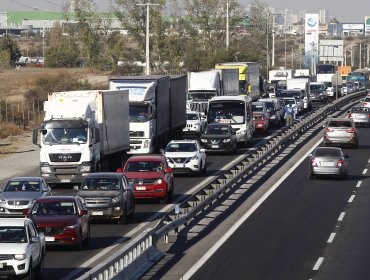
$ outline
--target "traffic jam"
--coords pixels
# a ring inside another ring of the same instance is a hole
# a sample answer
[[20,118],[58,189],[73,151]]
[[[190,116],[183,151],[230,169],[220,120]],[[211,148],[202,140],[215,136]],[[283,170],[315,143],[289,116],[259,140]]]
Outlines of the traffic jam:
[[[124,225],[136,220],[135,209],[140,205],[171,204],[176,193],[175,177],[211,177],[208,158],[214,156],[223,157],[245,153],[260,139],[300,121],[301,117],[343,96],[362,91],[368,92],[370,87],[369,75],[370,71],[356,70],[351,73],[352,77],[367,77],[338,85],[320,79],[320,71],[330,65],[318,65],[316,75],[295,76],[295,69],[270,70],[268,82],[262,87],[259,63],[221,63],[208,71],[192,72],[179,77],[163,76],[114,77],[110,79],[108,90],[56,92],[50,94],[44,106],[45,116],[41,125],[33,132],[33,143],[40,148],[40,176],[23,176],[10,178],[0,190],[0,249],[8,251],[0,258],[0,276],[42,277],[45,257],[49,248],[67,247],[79,251],[90,247],[93,225],[108,222]],[[351,158],[347,153],[347,148],[358,149],[361,138],[357,127],[370,127],[370,93],[365,96],[340,117],[328,117],[322,129],[322,144],[310,154],[307,169],[307,180],[316,180],[328,176],[344,180],[349,175]],[[73,194],[60,194],[60,186],[73,186]],[[331,65],[331,74],[337,75],[336,67]],[[287,71],[285,76],[278,72]],[[276,79],[282,76],[286,79]]]

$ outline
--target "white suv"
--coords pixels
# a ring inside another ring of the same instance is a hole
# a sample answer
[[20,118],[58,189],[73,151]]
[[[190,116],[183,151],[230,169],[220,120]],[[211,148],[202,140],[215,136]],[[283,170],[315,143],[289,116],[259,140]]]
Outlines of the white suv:
[[187,120],[185,128],[183,129],[183,133],[186,134],[194,134],[199,135],[204,131],[206,124],[206,118],[204,114],[196,111],[187,111]]
[[196,140],[173,140],[169,142],[165,150],[162,151],[167,159],[168,164],[171,169],[172,167],[173,173],[189,173],[195,172],[199,175],[205,173],[206,169],[206,156],[205,149],[202,149],[198,141]]

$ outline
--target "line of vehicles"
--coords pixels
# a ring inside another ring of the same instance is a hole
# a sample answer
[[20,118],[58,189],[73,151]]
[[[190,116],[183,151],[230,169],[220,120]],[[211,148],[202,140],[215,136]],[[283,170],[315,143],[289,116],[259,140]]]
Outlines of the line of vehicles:
[[[286,104],[292,104],[297,115],[312,108],[310,93],[310,80],[305,77],[286,82],[287,89],[277,93],[275,97],[261,97],[261,82],[258,65],[253,63],[226,63],[209,72],[227,82],[214,91],[199,88],[190,92],[191,75],[163,76],[111,77],[109,90],[58,92],[50,93],[44,107],[45,116],[40,128],[34,131],[33,142],[40,145],[40,177],[11,178],[0,194],[0,215],[11,216],[14,222],[0,229],[0,246],[7,243],[22,243],[22,250],[10,250],[7,257],[20,262],[0,261],[0,272],[6,268],[8,275],[32,275],[41,275],[46,245],[69,245],[79,250],[90,242],[90,223],[92,219],[112,219],[121,224],[134,215],[136,200],[141,199],[155,199],[161,203],[169,203],[174,192],[174,174],[193,173],[202,176],[207,170],[207,152],[220,152],[235,153],[238,145],[249,145],[258,130],[266,132],[272,127],[278,127],[284,123]],[[61,183],[74,184],[75,196],[53,196],[51,185]],[[17,228],[24,233],[24,238],[1,241],[2,236],[14,235]],[[205,76],[201,74],[199,80],[206,81]],[[196,99],[196,94],[207,96]],[[27,246],[38,247],[29,251]],[[196,135],[195,139],[187,136]],[[27,217],[14,218],[19,215]]]

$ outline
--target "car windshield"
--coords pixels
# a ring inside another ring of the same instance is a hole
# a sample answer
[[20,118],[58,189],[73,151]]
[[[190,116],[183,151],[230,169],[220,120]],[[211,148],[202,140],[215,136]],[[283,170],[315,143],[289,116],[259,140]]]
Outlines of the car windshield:
[[51,201],[49,202],[36,202],[36,203],[32,209],[32,210],[31,214],[36,215],[75,215],[77,212],[75,203],[72,201]]
[[256,112],[260,112],[264,111],[264,106],[261,104],[252,104],[252,111]]
[[226,126],[207,126],[207,128],[205,132],[205,134],[217,134],[224,135],[229,133],[229,128]]
[[353,107],[351,110],[352,113],[369,113],[369,108],[367,107]]
[[314,156],[319,157],[319,156],[326,157],[341,157],[342,155],[342,153],[340,149],[321,148],[320,148],[317,148],[314,154]]
[[199,118],[197,114],[187,114],[187,120],[199,120]]
[[150,113],[150,107],[148,106],[137,106],[130,104],[129,113],[129,120],[132,122],[147,122],[149,119]]
[[274,104],[273,102],[264,102],[268,110],[269,109],[273,111],[275,109]]
[[99,177],[94,177],[90,178],[85,178],[85,179],[81,185],[81,190],[92,191],[102,191],[117,190],[121,189],[120,181],[119,178],[111,177],[113,178]]
[[36,192],[40,191],[40,185],[38,181],[24,180],[25,181],[21,180],[22,181],[9,181],[5,187],[4,190],[4,192]]
[[285,99],[285,104],[290,104],[295,105],[296,103],[294,99]]
[[362,101],[366,102],[370,102],[370,97],[367,97]]
[[331,127],[352,127],[352,123],[350,121],[340,120],[333,120],[329,122],[328,126]]
[[0,226],[0,243],[27,243],[27,235],[25,229],[25,227],[16,227],[4,226]]
[[169,143],[165,151],[168,152],[193,152],[197,151],[197,147],[195,143]]
[[160,161],[129,161],[126,166],[125,169],[126,172],[161,172],[162,170],[162,165]]

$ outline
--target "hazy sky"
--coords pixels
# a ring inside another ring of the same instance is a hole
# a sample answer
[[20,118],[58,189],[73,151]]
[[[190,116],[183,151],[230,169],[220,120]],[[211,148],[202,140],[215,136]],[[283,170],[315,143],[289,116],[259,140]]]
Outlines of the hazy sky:
[[[299,0],[257,0],[263,3],[265,3],[269,6],[280,9],[289,9],[296,13],[300,10],[305,10],[310,13],[317,13],[321,9],[328,9],[330,18],[335,17],[341,22],[362,23],[365,16],[370,16],[370,5],[368,0],[352,0],[348,1],[340,0],[311,0],[307,1]],[[25,11],[26,10],[41,10],[60,11],[62,6],[63,0],[0,0],[0,11],[15,10]],[[109,8],[109,3],[113,0],[95,0],[96,3],[100,11],[107,11]],[[243,6],[248,4],[252,1],[246,0],[238,0]],[[150,1],[155,2],[155,0]]]

